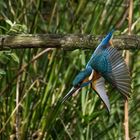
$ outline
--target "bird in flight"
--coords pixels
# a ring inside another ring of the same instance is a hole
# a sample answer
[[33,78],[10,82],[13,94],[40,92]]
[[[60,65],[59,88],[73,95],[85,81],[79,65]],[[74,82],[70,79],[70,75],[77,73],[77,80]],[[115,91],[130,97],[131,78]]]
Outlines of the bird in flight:
[[107,108],[107,109],[110,113],[110,105],[108,96],[105,89],[105,80],[107,81],[121,93],[126,99],[130,96],[131,90],[131,83],[129,71],[125,62],[122,56],[118,50],[112,46],[112,42],[111,41],[114,30],[112,30],[105,36],[107,37],[103,38],[101,42],[98,46],[93,53],[84,70],[80,71],[74,79],[72,84],[73,86],[70,91],[66,94],[62,100],[62,104],[64,102],[71,96],[76,92],[77,92],[81,91],[79,90],[86,86],[91,85],[91,87],[99,96]]

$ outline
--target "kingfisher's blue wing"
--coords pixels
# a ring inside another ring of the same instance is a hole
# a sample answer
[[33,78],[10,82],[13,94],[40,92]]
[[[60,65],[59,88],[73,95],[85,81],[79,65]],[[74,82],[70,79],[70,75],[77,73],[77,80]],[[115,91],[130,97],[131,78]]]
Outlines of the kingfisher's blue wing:
[[89,65],[104,77],[107,81],[115,86],[123,95],[128,97],[131,92],[131,86],[130,75],[127,67],[125,62],[123,58],[116,48],[114,48],[110,46],[108,46],[105,50],[94,56],[93,59],[87,64]]
[[92,55],[86,67],[90,66],[103,76],[106,80],[113,84],[124,96],[129,96],[129,95],[131,92],[131,86],[130,75],[127,67],[123,58],[116,48],[111,47],[109,42],[111,38],[114,31],[113,29],[112,31],[107,34],[107,35],[98,46]]
[[106,56],[106,58],[110,66],[109,66],[111,70],[111,71],[107,72],[109,73],[104,73],[103,76],[117,88],[124,96],[128,97],[130,95],[131,91],[131,85],[130,74],[126,64],[123,58],[119,52],[118,51],[118,50],[112,47],[108,47],[106,50],[107,53],[108,51],[108,56]]

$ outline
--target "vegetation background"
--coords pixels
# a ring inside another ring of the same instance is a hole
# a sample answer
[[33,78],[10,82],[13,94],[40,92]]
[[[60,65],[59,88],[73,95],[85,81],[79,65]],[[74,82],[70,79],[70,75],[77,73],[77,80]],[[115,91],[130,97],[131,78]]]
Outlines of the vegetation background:
[[[94,50],[75,50],[73,51],[57,49],[50,49],[46,50],[38,49],[32,49],[8,50],[0,51],[0,131],[0,140],[17,139],[23,140],[38,139],[69,140],[124,140],[124,128],[123,124],[124,120],[124,100],[120,94],[109,86],[107,86],[110,100],[111,102],[111,112],[109,116],[101,101],[96,94],[87,87],[82,90],[78,96],[72,98],[63,105],[60,105],[59,101],[69,90],[74,77],[85,65],[93,51]],[[129,0],[62,0],[0,0],[0,34],[20,34],[29,33],[33,34],[40,33],[69,34],[82,34],[105,35],[112,27],[117,26],[119,27],[115,34],[118,35],[123,34],[127,34],[128,28],[128,14]],[[129,66],[131,71],[133,92],[129,101],[129,119],[130,139],[140,140],[140,56],[140,52],[137,50],[131,50],[130,52],[131,58]],[[135,34],[140,35],[140,0],[135,0],[133,4],[133,12],[132,33]]]

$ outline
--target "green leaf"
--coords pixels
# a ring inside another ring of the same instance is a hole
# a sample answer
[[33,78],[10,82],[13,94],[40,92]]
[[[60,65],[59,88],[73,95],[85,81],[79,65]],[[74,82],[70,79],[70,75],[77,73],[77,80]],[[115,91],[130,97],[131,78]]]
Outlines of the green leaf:
[[12,21],[8,19],[5,20],[6,22],[7,23],[11,26],[13,26],[14,22],[13,24]]
[[15,54],[17,53],[11,53],[9,54],[13,60],[19,64],[19,57]]

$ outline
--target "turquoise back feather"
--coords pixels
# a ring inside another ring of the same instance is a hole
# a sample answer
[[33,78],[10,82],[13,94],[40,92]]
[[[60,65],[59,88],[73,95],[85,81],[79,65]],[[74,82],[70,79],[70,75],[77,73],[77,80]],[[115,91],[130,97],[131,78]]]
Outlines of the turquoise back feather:
[[[106,36],[104,39],[103,37],[103,39],[96,49],[95,50],[92,55],[89,61],[86,66],[86,67],[90,66],[91,63],[94,63],[92,62],[94,58],[95,60],[96,56],[98,59],[97,55],[102,55],[99,53],[102,53],[103,49],[104,51],[107,45],[108,45],[110,40],[112,37],[114,30],[113,28]],[[105,53],[105,55],[106,55],[106,54]]]

